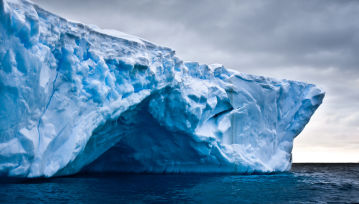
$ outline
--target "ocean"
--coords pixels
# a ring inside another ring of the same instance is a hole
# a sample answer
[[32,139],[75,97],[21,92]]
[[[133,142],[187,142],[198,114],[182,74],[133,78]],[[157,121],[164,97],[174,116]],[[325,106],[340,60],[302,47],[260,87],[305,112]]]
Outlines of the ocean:
[[337,203],[359,203],[359,164],[293,164],[292,171],[285,173],[258,175],[214,174],[109,174],[103,175],[85,174],[68,177],[61,177],[49,179],[36,179],[29,180],[0,178],[0,203],[109,203],[211,203]]

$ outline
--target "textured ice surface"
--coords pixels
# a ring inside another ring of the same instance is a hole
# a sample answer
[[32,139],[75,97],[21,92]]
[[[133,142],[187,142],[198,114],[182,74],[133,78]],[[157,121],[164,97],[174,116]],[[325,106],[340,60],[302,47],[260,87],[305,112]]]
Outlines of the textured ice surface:
[[204,65],[193,62],[184,62],[177,58],[173,50],[153,44],[144,40],[118,32],[115,37],[101,32],[99,28],[71,22],[48,12],[29,2],[20,0],[0,0],[0,175],[34,177],[73,174],[80,171],[151,172],[236,172],[240,173],[285,171],[290,168],[293,139],[299,134],[323,99],[324,93],[314,85],[286,80],[279,80],[240,73],[227,69],[220,65]]

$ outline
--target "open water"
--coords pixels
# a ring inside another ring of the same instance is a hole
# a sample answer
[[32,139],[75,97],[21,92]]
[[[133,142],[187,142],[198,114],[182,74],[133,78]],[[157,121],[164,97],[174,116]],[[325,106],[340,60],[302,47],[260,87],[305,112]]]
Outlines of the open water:
[[28,180],[0,178],[0,203],[117,203],[219,203],[359,203],[359,164],[293,164],[292,172],[266,175],[244,175],[222,174],[115,174],[98,175],[91,174],[45,179]]

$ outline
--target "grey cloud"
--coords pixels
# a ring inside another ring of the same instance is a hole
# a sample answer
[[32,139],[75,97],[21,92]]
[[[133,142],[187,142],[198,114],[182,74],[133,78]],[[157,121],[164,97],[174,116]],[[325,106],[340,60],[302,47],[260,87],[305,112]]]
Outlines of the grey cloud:
[[[330,0],[296,1],[275,0],[269,1],[238,1],[234,0],[222,1],[207,1],[203,0],[189,1],[159,0],[155,1],[143,0],[136,1],[124,0],[120,1],[112,0],[97,1],[93,0],[88,1],[68,0],[59,1],[37,0],[41,4],[48,5],[59,12],[67,13],[76,18],[106,27],[121,29],[140,36],[147,36],[155,42],[169,44],[160,40],[161,33],[171,35],[175,32],[183,32],[182,27],[193,33],[205,43],[233,55],[256,55],[264,57],[246,65],[254,67],[258,66],[258,60],[270,67],[275,67],[279,65],[314,65],[318,68],[332,66],[344,69],[358,70],[359,58],[356,56],[359,50],[359,25],[356,21],[359,17],[359,1],[334,1]],[[180,50],[189,49],[178,46]],[[147,22],[157,22],[152,24]]]

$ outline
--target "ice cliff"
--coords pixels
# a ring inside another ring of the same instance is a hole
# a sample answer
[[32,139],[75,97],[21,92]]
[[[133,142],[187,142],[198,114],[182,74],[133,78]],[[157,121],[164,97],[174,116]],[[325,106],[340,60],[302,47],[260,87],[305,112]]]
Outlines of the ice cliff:
[[184,62],[177,58],[174,51],[122,33],[113,36],[102,33],[100,29],[69,21],[46,11],[26,0],[0,0],[0,174],[4,176],[36,177],[74,174],[80,171],[101,172],[232,172],[243,173],[285,171],[290,168],[293,139],[300,133],[322,101],[324,93],[314,85],[286,80],[281,80],[245,74],[227,69],[220,65],[205,65],[194,62]]

